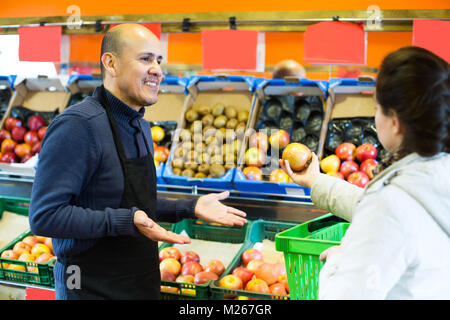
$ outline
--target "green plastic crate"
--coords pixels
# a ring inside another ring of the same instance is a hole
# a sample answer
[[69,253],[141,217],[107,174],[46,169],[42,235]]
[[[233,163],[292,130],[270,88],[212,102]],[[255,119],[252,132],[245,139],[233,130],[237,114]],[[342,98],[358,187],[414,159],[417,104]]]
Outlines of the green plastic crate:
[[[56,259],[53,259],[46,263],[41,263],[20,261],[12,259],[0,258],[0,279],[3,280],[21,283],[51,287],[54,287],[54,281],[53,270]],[[33,236],[32,232],[29,230],[20,235],[0,250],[0,257],[4,251],[13,249],[14,245],[23,239],[27,236]],[[5,268],[4,264],[10,265],[11,264],[25,267],[25,271],[11,269]],[[33,272],[27,268],[33,268],[37,269],[37,272]]]
[[[229,227],[210,224],[199,220],[185,219],[177,223],[173,224],[171,231],[178,234],[184,230],[191,239],[195,239],[220,242],[223,243],[240,243],[244,244],[251,224],[250,220],[245,226],[237,226]],[[173,292],[161,291],[161,299],[194,300],[203,300],[210,299],[211,294],[210,289],[210,284],[212,281],[202,284],[178,283],[174,281],[161,281],[161,285],[166,287],[166,290],[177,290],[177,292]],[[169,243],[163,243],[159,246],[159,250],[174,245]]]
[[277,251],[283,251],[286,265],[288,282],[290,290],[290,298],[293,300],[314,300],[318,299],[319,274],[321,269],[325,262],[319,260],[319,255],[325,250],[332,246],[339,245],[341,240],[350,224],[343,220],[330,214],[328,214],[311,221],[309,221],[277,234],[275,241]]
[[12,212],[20,215],[27,216],[28,216],[29,212],[29,208],[30,200],[29,198],[14,197],[10,197],[0,196],[0,219],[2,218],[4,211]]
[[237,290],[221,288],[218,284],[221,278],[231,273],[237,267],[243,264],[241,257],[244,251],[253,247],[257,242],[261,242],[266,239],[273,241],[275,241],[276,235],[281,232],[297,225],[297,223],[291,222],[268,221],[264,220],[258,220],[253,222],[250,228],[246,242],[237,254],[230,265],[219,279],[211,284],[212,299],[218,300],[227,299],[232,299],[236,297],[245,299],[248,298],[268,300],[285,300],[289,299],[289,296],[278,295],[259,293],[242,290]]

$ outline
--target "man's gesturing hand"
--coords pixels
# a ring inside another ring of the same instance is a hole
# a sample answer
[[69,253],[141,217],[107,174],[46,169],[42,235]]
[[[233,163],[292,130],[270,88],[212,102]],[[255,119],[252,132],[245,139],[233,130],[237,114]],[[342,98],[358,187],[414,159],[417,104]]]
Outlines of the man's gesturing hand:
[[199,198],[195,207],[195,213],[196,217],[207,222],[216,223],[229,226],[237,225],[242,226],[248,221],[244,218],[246,215],[246,213],[240,210],[224,205],[219,201],[226,199],[229,195],[229,191],[225,191],[221,193],[210,194],[199,197]]
[[159,241],[178,244],[186,244],[191,242],[190,238],[186,236],[177,234],[167,230],[160,226],[147,216],[145,212],[141,210],[137,210],[134,215],[134,223],[138,230],[145,236],[150,239],[154,241]]

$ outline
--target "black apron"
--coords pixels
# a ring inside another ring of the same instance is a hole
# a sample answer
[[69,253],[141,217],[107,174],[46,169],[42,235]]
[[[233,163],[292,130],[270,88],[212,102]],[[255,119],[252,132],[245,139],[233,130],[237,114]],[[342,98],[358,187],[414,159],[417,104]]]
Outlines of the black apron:
[[[136,299],[160,299],[160,287],[161,281],[159,268],[158,243],[147,238],[141,234],[137,236],[126,236],[106,237],[101,239],[92,247],[78,255],[62,261],[65,266],[74,265],[79,266],[81,274],[81,289],[69,289],[65,285],[67,299],[123,299],[127,300]],[[106,97],[105,90],[102,85],[100,96],[108,117],[117,151],[121,162],[124,178],[124,191],[120,208],[127,208],[136,207],[145,212],[155,222],[156,198],[156,172],[153,158],[146,139],[147,155],[143,157],[132,159],[126,158],[121,140],[113,117],[110,111]]]

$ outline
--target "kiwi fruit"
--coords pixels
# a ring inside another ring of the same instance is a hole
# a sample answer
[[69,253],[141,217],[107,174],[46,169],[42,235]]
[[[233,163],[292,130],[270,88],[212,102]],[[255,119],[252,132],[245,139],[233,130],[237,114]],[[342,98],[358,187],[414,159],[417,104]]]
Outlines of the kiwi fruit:
[[232,118],[228,120],[226,124],[226,128],[229,129],[235,129],[238,124],[238,120],[236,118]]
[[203,135],[200,133],[195,133],[193,137],[193,139],[194,145],[195,145],[202,142],[203,140]]
[[203,126],[212,126],[215,118],[214,117],[212,114],[206,114],[208,115],[204,115],[201,121],[202,121]]
[[186,129],[182,129],[180,132],[179,137],[179,139],[183,141],[187,141],[191,139],[191,133],[190,131]]
[[191,133],[201,133],[202,131],[202,121],[198,120],[197,120],[193,122],[192,123],[189,130],[190,130]]
[[[211,157],[211,165],[216,164],[223,164],[223,156],[220,154],[216,154]],[[211,171],[211,166],[210,169]]]
[[207,176],[206,174],[201,172],[197,172],[194,176],[194,178],[200,178],[202,179],[207,177]]
[[216,163],[212,163],[210,167],[210,173],[211,177],[216,178],[218,178],[222,177],[225,173],[225,169],[223,165]]
[[198,166],[198,172],[203,173],[206,175],[209,174],[209,164],[205,163],[203,163]]
[[194,144],[190,141],[186,141],[182,143],[182,148],[185,150],[192,150],[194,146]]
[[215,136],[207,136],[209,137],[205,137],[205,143],[207,146],[211,144],[213,145],[217,143],[216,138]]
[[192,169],[186,169],[182,171],[182,176],[189,177],[193,177],[195,173],[194,172]]
[[226,136],[226,128],[222,127],[223,128],[219,128],[219,130],[222,134],[222,137],[225,138]]
[[214,135],[216,130],[213,126],[206,126],[205,128],[204,126],[202,133],[204,137],[207,136]]
[[203,116],[204,116],[211,113],[211,107],[203,105],[204,106],[201,106],[197,109],[199,114]]
[[225,113],[226,117],[230,119],[232,118],[236,118],[237,116],[237,112],[235,108],[231,106],[227,106],[226,108],[225,106]]
[[221,128],[225,127],[227,121],[227,117],[222,115],[217,117],[216,117],[213,123],[215,128]]
[[181,147],[177,147],[176,149],[175,147],[174,154],[174,158],[182,158],[184,154],[185,153],[183,148]]
[[173,168],[177,168],[182,170],[184,167],[184,163],[183,159],[179,158],[175,159],[173,159],[172,164],[171,162]]
[[194,150],[198,153],[202,153],[205,149],[205,143],[201,142],[202,143],[198,143],[194,145]]
[[217,117],[223,114],[224,108],[225,108],[223,104],[219,103],[217,103],[212,110],[212,115],[215,117]]
[[182,171],[180,168],[173,168],[172,172],[173,172],[174,175],[181,175]]
[[224,167],[226,171],[227,171],[235,167],[235,164],[225,164]]
[[202,153],[204,154],[200,154],[196,157],[197,163],[203,164],[207,164],[209,165],[211,161],[211,157],[209,154],[205,153]]
[[189,122],[192,122],[196,121],[199,117],[199,116],[198,112],[192,109],[191,109],[187,111],[185,115],[185,119]]
[[185,163],[185,168],[187,169],[191,169],[192,171],[196,171],[198,167],[198,165],[193,159],[192,161]]
[[238,112],[237,117],[238,121],[240,122],[244,122],[244,124],[246,124],[248,120],[249,114],[250,113],[246,110],[242,110]]

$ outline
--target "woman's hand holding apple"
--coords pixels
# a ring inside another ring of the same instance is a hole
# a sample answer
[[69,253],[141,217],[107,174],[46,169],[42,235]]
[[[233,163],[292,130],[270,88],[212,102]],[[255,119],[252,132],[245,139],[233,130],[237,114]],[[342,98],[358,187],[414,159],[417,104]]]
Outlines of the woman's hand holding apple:
[[279,163],[281,167],[289,176],[296,184],[310,188],[315,180],[320,174],[320,167],[318,158],[316,154],[312,153],[311,161],[309,165],[304,170],[297,172],[293,172],[290,166],[288,161],[280,159]]
[[191,242],[190,238],[186,236],[178,234],[172,232],[167,230],[160,226],[147,216],[145,212],[141,210],[137,210],[134,214],[134,223],[138,230],[145,236],[150,239],[154,241],[159,241],[178,244],[186,244]]

